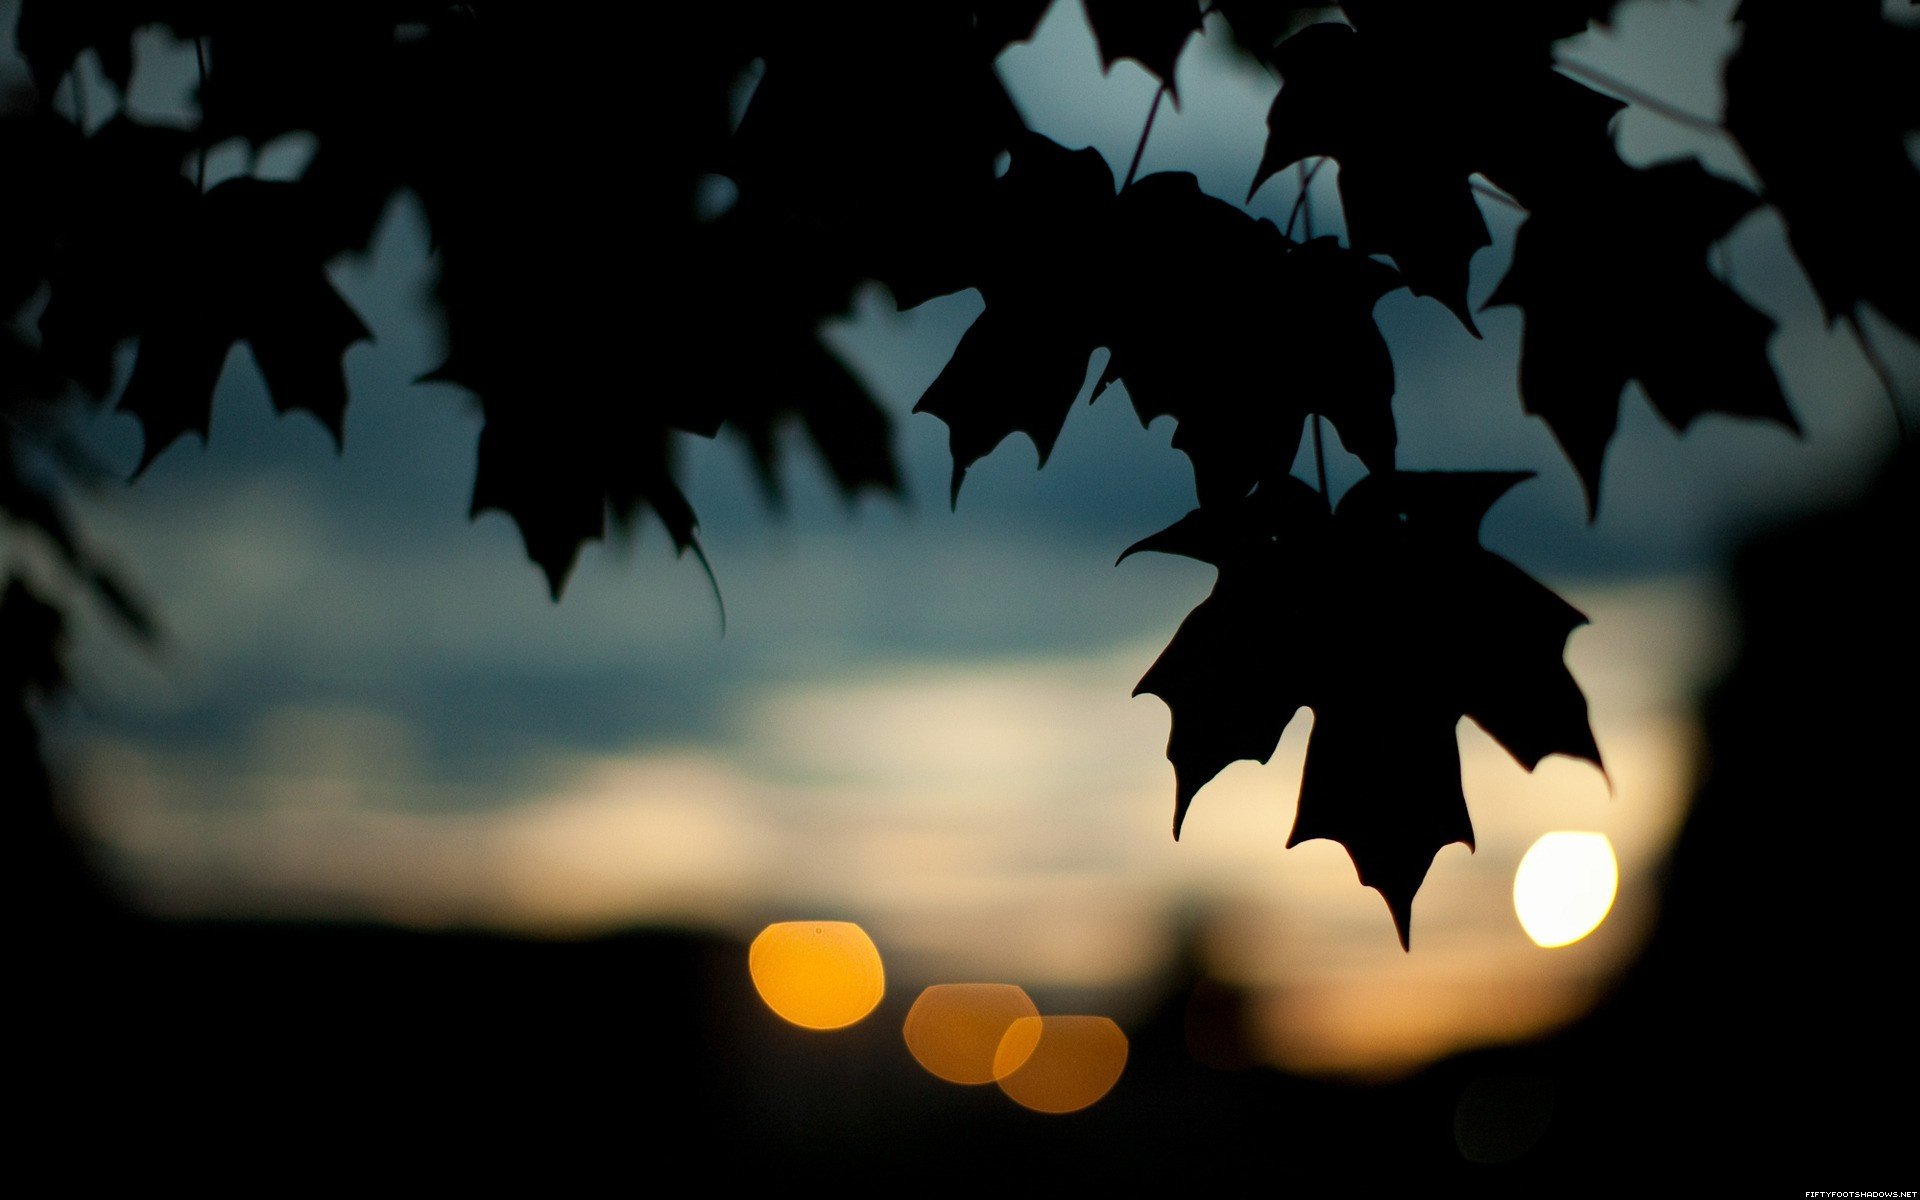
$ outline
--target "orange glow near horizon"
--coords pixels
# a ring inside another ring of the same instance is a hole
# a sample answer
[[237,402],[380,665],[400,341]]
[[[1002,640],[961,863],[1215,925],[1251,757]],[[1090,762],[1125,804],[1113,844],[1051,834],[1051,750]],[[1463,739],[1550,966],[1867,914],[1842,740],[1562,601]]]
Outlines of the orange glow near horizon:
[[993,1082],[1023,1065],[1032,1049],[1031,1044],[1003,1056],[999,1054],[1010,1028],[1019,1020],[1038,1018],[1038,1009],[1024,990],[1008,983],[938,984],[925,989],[915,1001],[904,1022],[903,1033],[910,1052],[923,1068],[941,1079],[957,1084],[976,1085]]
[[1014,1101],[1034,1112],[1064,1114],[1082,1110],[1103,1098],[1119,1080],[1128,1056],[1128,1038],[1110,1018],[1084,1015],[1020,1017],[1009,1026],[994,1057],[994,1073],[1001,1089]]
[[775,1014],[795,1025],[814,1030],[833,1030],[850,1026],[870,1014],[884,995],[884,968],[876,945],[859,925],[843,921],[795,921],[768,925],[754,940],[749,951],[749,971],[759,996]]
[[1568,946],[1591,934],[1606,918],[1616,897],[1619,880],[1618,865],[1611,842],[1604,833],[1559,831],[1541,835],[1524,855],[1514,876],[1513,898],[1516,914],[1527,935],[1543,949]]

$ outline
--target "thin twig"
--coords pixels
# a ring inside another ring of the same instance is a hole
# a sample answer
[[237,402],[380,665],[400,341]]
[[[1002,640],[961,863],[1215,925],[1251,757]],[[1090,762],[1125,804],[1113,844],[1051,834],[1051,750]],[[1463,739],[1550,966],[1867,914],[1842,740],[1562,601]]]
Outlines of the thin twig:
[[194,43],[199,80],[199,103],[201,110],[200,128],[198,132],[200,142],[196,176],[197,190],[204,195],[206,189],[206,176],[208,152],[205,129],[207,117],[207,64],[203,37],[195,36]]
[[1161,103],[1168,91],[1167,85],[1163,83],[1155,93],[1133,156],[1122,186],[1123,190],[1133,182],[1137,173]]
[[1322,427],[1323,422],[1321,414],[1315,412],[1312,417],[1313,444],[1319,492],[1327,508],[1330,512],[1332,507],[1327,477]]
[[1894,417],[1900,440],[1904,444],[1910,439],[1911,431],[1891,369],[1881,357],[1867,335],[1856,314],[1848,313],[1845,318],[1864,357],[1883,388]]
[[1594,68],[1575,61],[1559,58],[1554,61],[1560,69],[1608,91],[1616,93],[1619,97],[1677,123],[1711,135],[1726,136],[1726,130],[1720,122],[1700,116],[1658,98]]
[[1284,236],[1291,240],[1294,228],[1305,213],[1307,240],[1311,240],[1312,221],[1308,206],[1311,185],[1320,168],[1326,160],[1323,156],[1315,160],[1311,167],[1307,167],[1302,159],[1300,174],[1301,179],[1297,196],[1288,218]]

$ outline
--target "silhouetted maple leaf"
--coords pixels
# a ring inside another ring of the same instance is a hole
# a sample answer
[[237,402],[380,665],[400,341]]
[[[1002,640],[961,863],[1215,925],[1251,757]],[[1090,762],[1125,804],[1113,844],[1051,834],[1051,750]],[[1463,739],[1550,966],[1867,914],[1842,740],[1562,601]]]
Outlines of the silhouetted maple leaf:
[[140,332],[170,286],[192,269],[182,239],[200,199],[181,170],[194,138],[185,130],[142,123],[120,114],[86,138],[73,131],[61,147],[61,181],[56,190],[59,213],[49,214],[56,250],[46,272],[51,295],[39,323],[45,355],[63,371],[96,395],[105,395],[113,385],[114,351],[121,342]]
[[106,78],[124,92],[133,76],[132,36],[145,6],[134,0],[87,0],[86,4],[66,0],[21,0],[16,36],[18,48],[42,94],[50,95],[83,49],[94,48]]
[[[419,192],[440,253],[439,299],[447,317],[448,360],[430,376],[473,391],[484,419],[471,510],[506,512],[557,599],[584,544],[655,513],[678,551],[699,553],[696,517],[673,472],[675,438],[738,430],[769,495],[777,495],[778,432],[796,422],[814,439],[842,491],[898,488],[887,417],[817,337],[822,320],[845,309],[860,274],[890,242],[834,207],[834,162],[807,163],[803,147],[758,141],[743,119],[741,144],[730,147],[729,92],[755,46],[769,54],[768,76],[749,107],[756,130],[805,131],[818,142],[888,154],[811,104],[860,92],[861,80],[826,77],[804,56],[806,23],[731,28],[717,8],[662,16],[665,41],[686,41],[686,64],[662,76],[680,90],[633,79],[618,17],[582,8],[582,18],[608,35],[588,43],[542,10],[484,10],[471,19],[449,19],[400,61],[385,87],[400,110],[397,131],[367,130],[373,146],[317,155],[310,182],[362,214],[378,210],[366,200],[401,182]],[[628,111],[636,86],[677,116],[650,146],[643,175],[629,156],[607,154],[604,127],[579,114]],[[701,219],[693,203],[702,177],[726,168],[739,172],[739,201],[718,220]],[[889,207],[892,230],[913,210],[904,196],[867,195],[861,202]],[[638,269],[651,304],[607,291]],[[511,75],[538,82],[524,92],[502,92],[491,81]],[[957,172],[992,179],[990,151]],[[523,169],[527,161],[565,162],[565,176]],[[470,96],[475,112],[448,111],[443,95]],[[935,139],[922,165],[956,149]],[[887,129],[904,128],[904,118],[876,118]]]
[[1543,61],[1551,42],[1584,32],[1591,21],[1606,23],[1621,0],[1467,0],[1463,3],[1442,3],[1431,0],[1343,0],[1340,6],[1357,28],[1367,32],[1389,32],[1399,37],[1423,40],[1437,57],[1456,55],[1469,60],[1504,59],[1510,61],[1532,58]]
[[[471,515],[497,508],[515,521],[530,559],[540,566],[557,600],[584,543],[605,537],[610,509],[617,520],[631,522],[644,510],[656,512],[678,551],[697,550],[695,515],[671,472],[672,431],[703,411],[699,396],[678,385],[638,391],[630,385],[631,353],[613,353],[632,344],[634,329],[630,314],[574,288],[568,263],[606,242],[586,229],[551,228],[552,246],[518,255],[505,245],[488,254],[462,230],[444,257],[441,291],[448,315],[449,357],[429,378],[454,383],[474,392],[484,421],[478,445]],[[642,245],[614,245],[615,254],[640,254]],[[579,346],[580,353],[555,354],[559,346]],[[569,241],[577,231],[586,241]]]
[[1471,169],[1442,113],[1437,115],[1431,97],[1413,95],[1399,64],[1382,60],[1352,27],[1330,23],[1312,26],[1283,42],[1272,58],[1285,80],[1268,117],[1269,139],[1253,184],[1254,190],[1279,170],[1312,155],[1332,156],[1340,165],[1339,185],[1350,241],[1356,250],[1391,254],[1414,294],[1435,296],[1473,330],[1466,297],[1469,259],[1492,241],[1468,184]]
[[673,416],[677,427],[709,438],[730,427],[745,440],[767,500],[777,506],[781,500],[778,433],[791,422],[804,430],[842,495],[850,500],[865,489],[897,494],[901,482],[892,444],[892,422],[862,384],[818,337],[820,323],[843,307],[851,279],[837,279],[834,264],[821,258],[821,248],[750,220],[734,220],[730,215],[697,231],[685,274],[671,280],[683,307],[662,321],[659,345],[683,362],[686,375],[705,374],[704,404],[685,405]]
[[73,169],[73,146],[80,140],[76,129],[43,111],[0,112],[0,161],[9,164],[8,186],[0,189],[0,316],[15,314],[42,286],[55,258],[64,219],[71,210],[72,198],[68,193]]
[[189,225],[180,231],[181,247],[171,286],[143,327],[139,354],[119,407],[140,419],[145,437],[138,473],[184,432],[208,433],[214,390],[230,347],[237,341],[248,342],[278,412],[304,410],[317,417],[339,443],[343,436],[347,389],[342,358],[351,343],[370,337],[369,331],[328,281],[323,268],[327,252],[303,238],[303,198],[296,185],[237,178],[211,189],[194,209]]
[[223,11],[179,9],[171,21],[179,37],[201,36],[201,53],[210,69],[199,98],[204,114],[200,133],[209,144],[240,136],[257,147],[289,131],[308,131],[323,140],[378,113],[382,102],[391,98],[383,88],[367,86],[401,50],[394,33],[400,22],[423,24],[451,7],[424,0],[388,0],[337,5],[322,22],[298,6],[228,2]]
[[995,182],[972,243],[980,247],[972,275],[986,302],[985,310],[963,336],[951,359],[914,408],[939,417],[949,425],[953,471],[950,495],[956,500],[967,469],[1012,433],[1024,432],[1033,440],[1043,466],[1085,380],[1090,354],[1106,338],[1110,280],[1108,261],[1115,250],[1113,177],[1103,158],[1094,150],[1069,151],[1038,135],[1027,135],[1015,144],[1006,174]]
[[1481,172],[1529,205],[1547,188],[1580,189],[1585,179],[1618,165],[1606,125],[1620,104],[1552,71],[1547,52],[1552,36],[1573,23],[1542,14],[1540,26],[1464,25],[1434,5],[1354,5],[1357,28],[1330,23],[1311,26],[1283,42],[1270,57],[1284,79],[1268,117],[1269,137],[1252,189],[1283,169],[1310,156],[1327,155],[1339,163],[1339,188],[1350,241],[1357,251],[1392,255],[1415,295],[1433,295],[1475,332],[1466,296],[1470,259],[1492,240],[1471,189],[1471,176]]
[[975,276],[987,305],[917,407],[941,417],[951,427],[955,495],[967,468],[1014,431],[1033,438],[1043,464],[1084,381],[1089,353],[1103,343],[1113,350],[1099,386],[1123,381],[1143,425],[1162,415],[1177,420],[1173,445],[1190,456],[1201,501],[1241,498],[1258,482],[1287,475],[1297,453],[1303,422],[1310,412],[1328,416],[1349,448],[1375,469],[1391,469],[1396,438],[1390,404],[1394,388],[1391,359],[1370,310],[1399,281],[1393,270],[1324,240],[1300,247],[1271,225],[1201,191],[1190,173],[1161,173],[1141,178],[1113,198],[1111,172],[1095,151],[1070,152],[1035,134],[1020,141],[973,238],[980,247]]
[[695,514],[672,475],[669,430],[656,413],[639,404],[627,407],[597,405],[587,398],[552,393],[543,379],[493,373],[472,384],[457,368],[441,376],[478,392],[485,419],[478,446],[471,516],[494,508],[510,516],[520,531],[529,557],[540,566],[557,601],[583,544],[605,537],[610,508],[617,518],[631,522],[643,508],[656,513],[679,552],[691,549],[705,561],[697,543]]
[[996,53],[1011,43],[1030,39],[1054,0],[980,0],[972,5],[975,29],[984,44]]
[[1175,837],[1196,792],[1229,762],[1243,758],[1266,762],[1298,707],[1315,711],[1296,821],[1288,845],[1327,837],[1347,847],[1362,883],[1382,892],[1404,945],[1409,942],[1412,900],[1440,847],[1474,840],[1460,785],[1456,724],[1470,716],[1529,769],[1554,752],[1600,764],[1583,697],[1560,658],[1568,636],[1586,618],[1476,540],[1479,523],[1492,503],[1526,474],[1467,472],[1371,474],[1353,487],[1331,515],[1308,486],[1289,477],[1231,506],[1204,507],[1130,549],[1180,554],[1214,564],[1220,572],[1213,592],[1188,618],[1135,690],[1165,699],[1173,717],[1168,752],[1176,773]]
[[1175,65],[1189,38],[1203,27],[1199,0],[1083,0],[1087,18],[1096,38],[1104,65],[1109,69],[1120,58],[1132,58],[1161,80],[1177,100]]
[[1172,444],[1191,458],[1201,503],[1242,498],[1257,483],[1286,476],[1295,460],[1306,415],[1319,412],[1332,420],[1344,443],[1373,470],[1392,469],[1396,437],[1390,406],[1395,381],[1387,346],[1370,314],[1377,300],[1400,283],[1395,271],[1323,238],[1303,247],[1286,239],[1274,225],[1200,191],[1193,175],[1164,172],[1138,180],[1119,195],[1117,279],[1103,290],[1110,307],[1108,341],[1113,351],[1102,381],[1123,380],[1143,425],[1164,414],[1178,421]]
[[1224,18],[1235,41],[1241,48],[1259,58],[1266,58],[1281,40],[1310,18],[1338,8],[1338,4],[1305,0],[1216,0],[1212,7]]
[[925,229],[959,227],[970,221],[993,185],[995,160],[1025,128],[992,66],[995,47],[981,40],[964,5],[947,2],[900,4],[885,0],[857,0],[822,12],[810,9],[780,16],[764,41],[765,71],[728,147],[724,171],[739,183],[739,210],[759,220],[794,225],[806,236],[826,241],[860,275],[885,282],[904,307],[966,286],[967,246],[925,236]]
[[1678,431],[1708,411],[1768,419],[1798,430],[1766,353],[1773,323],[1709,272],[1706,250],[1759,203],[1751,193],[1688,162],[1667,163],[1640,172],[1622,167],[1584,192],[1531,215],[1518,232],[1512,267],[1486,304],[1519,306],[1525,315],[1520,367],[1520,389],[1527,411],[1544,418],[1581,476],[1591,511],[1597,511],[1604,457],[1616,427],[1622,389],[1631,378],[1639,380],[1656,411]]
[[1771,0],[1744,0],[1736,15],[1742,26],[1742,44],[1726,63],[1726,124],[1786,221],[1789,238],[1831,320],[1868,302],[1910,334],[1920,338],[1920,195],[1920,171],[1912,159],[1910,135],[1920,124],[1920,28],[1893,26],[1871,0],[1846,0],[1824,5],[1815,19],[1802,5]]

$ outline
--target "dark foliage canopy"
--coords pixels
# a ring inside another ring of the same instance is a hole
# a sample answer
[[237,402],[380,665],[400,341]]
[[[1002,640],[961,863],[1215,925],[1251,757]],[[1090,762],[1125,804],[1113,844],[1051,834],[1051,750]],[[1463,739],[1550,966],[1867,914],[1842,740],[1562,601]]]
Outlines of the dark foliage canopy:
[[[1711,411],[1795,425],[1767,353],[1772,324],[1708,268],[1707,249],[1759,205],[1774,205],[1831,319],[1852,321],[1863,304],[1920,337],[1920,177],[1903,140],[1920,125],[1920,31],[1886,21],[1876,0],[1746,0],[1726,78],[1725,126],[1764,189],[1757,195],[1688,161],[1640,169],[1621,160],[1609,129],[1622,100],[1556,68],[1554,42],[1611,18],[1615,0],[1347,0],[1339,5],[1250,0],[852,0],[632,6],[521,0],[357,0],[307,7],[225,0],[22,0],[16,39],[39,94],[14,98],[0,122],[0,309],[0,509],[136,628],[141,611],[73,533],[60,493],[75,464],[48,432],[70,396],[114,397],[116,351],[139,347],[116,402],[145,432],[140,471],[188,432],[207,436],[215,381],[232,346],[246,343],[280,412],[306,411],[339,436],[350,399],[341,358],[369,330],[327,280],[325,263],[366,247],[391,196],[411,192],[432,227],[448,356],[434,376],[470,390],[483,414],[471,508],[505,511],[558,599],[582,546],[652,513],[679,550],[701,554],[696,516],[675,475],[675,438],[731,430],[750,448],[768,499],[778,501],[778,431],[798,424],[845,495],[901,487],[887,415],[817,336],[864,280],[884,283],[902,307],[976,288],[986,305],[918,406],[949,426],[956,503],[968,468],[1014,432],[1050,453],[1098,347],[1143,423],[1168,415],[1195,477],[1196,510],[1134,546],[1214,564],[1219,581],[1139,684],[1171,707],[1177,831],[1196,793],[1232,760],[1266,760],[1300,707],[1316,715],[1293,840],[1337,839],[1408,938],[1412,899],[1441,845],[1471,841],[1454,726],[1471,716],[1529,769],[1550,753],[1600,762],[1583,699],[1560,655],[1581,614],[1478,543],[1481,517],[1521,475],[1397,471],[1393,363],[1372,309],[1396,288],[1438,300],[1475,337],[1468,262],[1490,239],[1476,191],[1525,209],[1510,271],[1488,302],[1522,310],[1521,398],[1558,438],[1594,509],[1624,387],[1635,380],[1676,431]],[[1172,93],[1174,62],[1207,20],[1281,78],[1254,184],[1336,162],[1348,244],[1258,220],[1181,172],[1135,176],[1027,130],[992,65],[1057,3],[1082,2],[1105,61],[1137,60]],[[175,129],[117,114],[88,131],[54,102],[85,51],[124,92],[144,26],[193,41],[201,61],[199,125]],[[10,698],[57,691],[58,605],[15,579],[0,614],[7,642]],[[237,137],[256,147],[293,130],[316,137],[316,156],[298,180],[203,182],[207,147]],[[1338,503],[1291,473],[1307,434],[1329,428],[1370,473]],[[711,176],[732,181],[737,199],[717,217],[695,202]]]

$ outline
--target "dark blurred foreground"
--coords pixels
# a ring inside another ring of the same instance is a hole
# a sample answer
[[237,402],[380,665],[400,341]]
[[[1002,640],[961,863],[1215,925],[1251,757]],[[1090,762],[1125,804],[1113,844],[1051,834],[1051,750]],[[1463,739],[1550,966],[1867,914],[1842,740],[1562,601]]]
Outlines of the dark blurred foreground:
[[637,933],[572,945],[346,926],[158,922],[122,915],[97,894],[47,883],[25,906],[29,963],[16,975],[17,1063],[27,1161],[85,1181],[183,1179],[270,1188],[336,1176],[376,1184],[467,1179],[694,1188],[753,1179],[943,1193],[1224,1183],[1236,1191],[1347,1188],[1451,1178],[1475,1192],[1610,1193],[1664,1181],[1762,1183],[1768,1192],[1913,1186],[1915,1043],[1910,976],[1914,831],[1911,741],[1916,642],[1905,570],[1912,562],[1917,457],[1909,452],[1854,511],[1817,518],[1752,548],[1738,567],[1744,650],[1708,706],[1711,762],[1673,863],[1663,917],[1646,957],[1588,1020],[1544,1042],[1458,1057],[1392,1086],[1347,1085],[1199,1065],[1189,1050],[1190,1017],[1204,1012],[1206,1041],[1232,1050],[1234,999],[1214,989],[1194,1008],[1194,978],[1169,979],[1158,1014],[1134,1028],[1128,1071],[1107,1099],[1077,1116],[1045,1117],[1018,1110],[993,1088],[960,1089],[919,1071],[900,1040],[908,995],[893,994],[864,1024],[834,1035],[782,1024],[752,994],[744,946],[677,933]]

